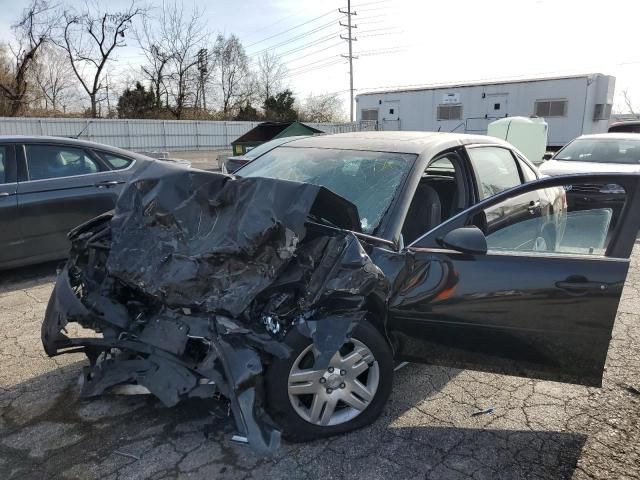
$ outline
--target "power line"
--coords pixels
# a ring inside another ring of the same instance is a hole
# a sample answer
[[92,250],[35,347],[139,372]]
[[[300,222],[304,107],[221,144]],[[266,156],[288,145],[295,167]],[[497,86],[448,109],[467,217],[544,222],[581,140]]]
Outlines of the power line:
[[360,31],[359,36],[362,34],[374,33],[389,30],[397,27],[382,27],[380,28],[373,28],[375,29],[364,30]]
[[358,56],[370,56],[379,54],[390,53],[395,53],[401,51],[406,50],[407,46],[398,46],[396,47],[392,47],[380,49],[361,52],[358,52]]
[[284,41],[267,47],[248,55],[251,56],[259,55],[267,51],[272,50],[304,38],[308,36],[321,31],[335,26],[335,21],[332,21],[315,28]]
[[270,29],[279,24],[293,17],[297,16],[297,12],[294,12],[289,15],[285,16],[274,22],[269,25],[266,26],[254,31],[246,37],[244,38],[251,38],[256,36],[257,34]]
[[303,69],[312,65],[324,62],[331,59],[335,59],[336,57],[340,57],[340,55],[331,55],[333,56],[326,57],[316,61],[308,63],[309,64],[302,65],[289,70],[289,72],[295,72],[295,71]]
[[337,38],[339,32],[335,32],[326,36],[309,43],[293,48],[284,52],[279,53],[279,57],[284,57],[292,53],[296,53],[307,48],[321,44],[326,42],[332,39]]
[[357,27],[369,25],[382,23],[386,23],[387,21],[387,19],[380,18],[382,19],[368,21],[362,22],[364,21],[359,21],[357,25],[359,26]]
[[363,24],[369,23],[373,23],[374,22],[369,22],[370,20],[381,19],[375,21],[387,21],[388,19],[388,15],[384,14],[379,14],[381,15],[376,15],[360,17],[360,20],[358,25]]
[[[321,49],[316,50],[312,52],[307,53],[301,56],[288,60],[287,63],[292,63],[303,59],[307,59],[308,57],[312,57],[312,56],[326,51],[337,46],[343,45],[342,40],[338,42]],[[284,55],[280,55],[281,58]]]
[[360,13],[373,11],[386,10],[387,10],[391,7],[387,5],[388,6],[382,6],[374,7],[363,9],[358,9],[357,11],[358,15]]
[[371,2],[361,3],[353,5],[351,6],[354,8],[358,8],[362,6],[373,5],[384,3],[386,3],[389,1],[387,0],[378,0],[380,1],[375,1]]
[[309,72],[326,68],[343,63],[344,63],[344,59],[336,59],[320,65],[307,68],[306,69],[294,72],[295,73],[287,74],[284,78],[288,78],[304,74]]
[[395,35],[403,33],[403,31],[401,30],[399,31],[383,33],[371,34],[359,35],[359,38],[375,37],[380,36]]
[[305,22],[296,25],[283,31],[279,32],[275,34],[262,39],[258,41],[254,42],[245,48],[250,48],[250,47],[258,44],[268,40],[284,34],[315,21],[328,15],[334,13],[334,9],[328,11],[323,14],[313,18]]
[[340,58],[335,60],[328,63],[309,68],[299,71],[296,72],[286,76],[283,78],[287,78],[291,77],[310,72],[316,70],[326,68],[343,62],[344,61]]

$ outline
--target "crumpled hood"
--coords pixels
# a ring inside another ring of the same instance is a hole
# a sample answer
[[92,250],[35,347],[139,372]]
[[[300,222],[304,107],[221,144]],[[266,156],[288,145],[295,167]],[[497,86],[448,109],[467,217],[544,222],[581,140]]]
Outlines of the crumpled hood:
[[[360,223],[355,205],[321,186],[266,178],[236,178],[205,172],[177,172],[170,175],[138,179],[124,190],[118,201],[112,221],[112,246],[107,265],[110,274],[132,286],[136,286],[163,303],[175,307],[199,308],[209,312],[223,312],[232,316],[240,315],[255,297],[278,276],[294,254],[298,242],[305,237],[308,215],[323,217],[338,227],[355,230]],[[250,262],[253,268],[240,267],[240,263]]]
[[[264,178],[236,178],[208,172],[155,165],[146,169],[123,190],[112,215],[104,215],[72,231],[70,258],[55,287],[42,330],[45,349],[50,356],[81,349],[90,357],[81,394],[92,397],[117,384],[138,383],[169,405],[192,396],[211,398],[221,394],[228,398],[239,431],[259,452],[273,452],[279,444],[279,432],[263,408],[262,374],[271,357],[285,357],[291,353],[282,339],[293,327],[313,340],[317,366],[327,365],[358,322],[364,320],[370,298],[385,298],[390,286],[381,270],[373,263],[355,234],[360,224],[356,208],[346,200],[319,186]],[[61,331],[68,321],[102,332],[103,338],[70,338]],[[309,220],[332,223],[330,229]]]

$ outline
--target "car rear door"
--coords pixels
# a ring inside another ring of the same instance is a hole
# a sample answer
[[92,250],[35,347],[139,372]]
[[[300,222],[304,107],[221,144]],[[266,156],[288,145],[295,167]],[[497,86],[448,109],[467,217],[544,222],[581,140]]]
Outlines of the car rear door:
[[19,227],[17,208],[17,169],[15,159],[15,152],[14,145],[8,144],[2,144],[0,147],[0,223],[2,227],[0,230],[0,266],[5,265],[13,261],[22,255],[23,249],[22,236]]
[[[425,234],[402,252],[408,265],[408,273],[401,279],[389,303],[388,333],[398,341],[398,354],[400,359],[589,385],[600,385],[613,325],[629,265],[629,259],[640,224],[640,176],[632,174],[591,175],[550,177],[527,183],[484,200]],[[593,201],[570,210],[566,198],[581,185],[613,185],[619,185],[624,191],[624,201],[608,202],[606,196],[594,197]],[[457,228],[474,226],[483,227],[487,246],[486,253],[452,248],[443,238]],[[541,217],[528,218],[525,199],[532,194],[547,195],[553,191],[557,198],[549,200],[563,208],[543,212]],[[546,231],[552,230],[558,239],[549,251],[536,251],[536,237]],[[502,223],[502,227],[487,232],[486,217],[494,216],[498,221],[501,214],[519,220]]]
[[114,207],[123,180],[121,172],[112,169],[95,154],[87,149],[74,145],[33,143],[20,146],[17,152],[19,161],[23,162],[27,177],[18,183],[18,212],[25,248],[32,261],[61,258],[68,254],[67,232],[76,226]]

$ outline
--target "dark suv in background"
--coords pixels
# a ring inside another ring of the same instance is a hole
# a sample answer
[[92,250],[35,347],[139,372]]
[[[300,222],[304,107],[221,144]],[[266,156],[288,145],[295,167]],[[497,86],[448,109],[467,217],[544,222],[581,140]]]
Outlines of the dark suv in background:
[[607,131],[610,133],[640,133],[640,120],[638,121],[627,121],[619,122],[611,124]]

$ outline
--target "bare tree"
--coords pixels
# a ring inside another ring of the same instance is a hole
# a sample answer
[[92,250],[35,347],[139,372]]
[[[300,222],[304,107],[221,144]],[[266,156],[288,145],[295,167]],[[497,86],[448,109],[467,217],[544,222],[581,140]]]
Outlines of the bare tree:
[[[9,57],[8,49],[6,45],[0,43],[0,84],[11,84],[12,73],[11,69],[12,63]],[[4,92],[4,90],[0,88],[0,116],[9,116],[11,109],[11,102]]]
[[629,93],[628,88],[622,90],[623,101],[625,106],[627,110],[628,111],[624,113],[629,113],[633,115],[634,117],[639,118],[638,114],[636,112],[637,109],[635,108],[631,97]]
[[98,104],[101,99],[99,96],[102,90],[107,86],[104,80],[105,67],[108,61],[113,60],[117,48],[125,46],[125,34],[131,26],[132,19],[144,12],[134,2],[125,10],[114,12],[101,10],[97,3],[86,3],[83,11],[68,10],[63,13],[63,24],[61,36],[55,42],[65,50],[74,73],[90,100],[90,115],[94,118],[98,116]]
[[66,111],[66,105],[75,92],[74,73],[68,58],[64,52],[57,48],[51,45],[44,45],[40,50],[37,56],[33,71],[33,77],[36,84],[38,85],[41,96],[45,103],[45,110],[51,107],[54,111],[60,108]]
[[315,96],[310,95],[306,100],[300,111],[300,116],[301,120],[311,122],[319,122],[317,123],[327,122],[344,121],[345,117],[342,103],[338,96],[330,94],[324,94]]
[[23,12],[17,23],[12,26],[13,33],[15,38],[13,42],[8,45],[9,50],[12,54],[14,60],[7,73],[0,82],[0,88],[9,103],[9,115],[15,116],[21,113],[28,102],[29,84],[28,80],[34,65],[36,56],[39,50],[49,38],[55,21],[50,7],[46,0],[32,0],[31,4]]
[[[165,88],[166,102],[168,107],[176,118],[181,119],[186,107],[196,104],[199,78],[198,66],[202,55],[200,51],[206,46],[210,37],[202,19],[204,12],[196,8],[189,17],[184,16],[181,2],[171,4],[164,4],[159,20],[159,28],[158,41],[148,45],[148,50],[155,49],[158,64],[154,69],[156,76],[157,84],[163,84]],[[164,66],[160,69],[160,63],[166,60]],[[164,73],[166,67],[166,76]]]
[[222,96],[221,100],[222,104],[222,112],[225,118],[229,118],[233,110],[250,96],[250,81],[251,79],[247,56],[239,38],[232,34],[228,39],[222,35],[218,35],[214,48],[214,54],[217,78],[216,82],[220,89]]
[[159,23],[149,16],[145,16],[142,21],[141,27],[135,31],[136,38],[146,60],[145,64],[141,68],[142,72],[150,84],[151,90],[154,95],[156,109],[162,108],[162,101],[163,95],[166,99],[166,82],[169,77],[168,71],[170,66],[171,55],[168,51],[166,43],[154,30],[155,23]]
[[258,67],[256,75],[256,85],[259,96],[259,101],[261,105],[268,98],[283,89],[283,81],[287,72],[286,68],[282,63],[279,56],[273,52],[267,50],[258,58]]

